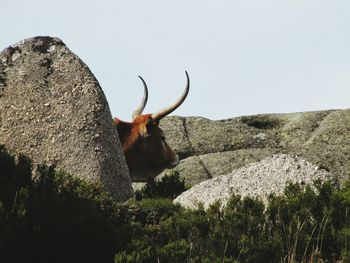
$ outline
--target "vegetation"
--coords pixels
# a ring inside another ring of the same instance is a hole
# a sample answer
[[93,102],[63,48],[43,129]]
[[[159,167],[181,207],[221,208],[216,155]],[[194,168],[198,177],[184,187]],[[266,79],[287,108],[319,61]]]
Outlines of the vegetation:
[[[218,202],[205,211],[201,206],[198,210],[186,210],[176,205],[168,198],[159,198],[157,191],[145,193],[141,201],[131,201],[125,204],[116,203],[98,184],[83,181],[61,172],[54,172],[53,168],[41,167],[33,181],[31,177],[31,162],[23,157],[14,158],[0,146],[0,262],[336,262],[350,262],[350,179],[341,191],[328,183],[315,183],[316,190],[310,187],[303,189],[297,184],[288,186],[285,190],[285,195],[281,197],[271,196],[267,208],[260,200],[233,196],[225,209],[221,210]],[[179,186],[178,178],[172,178],[173,182]],[[157,198],[152,198],[152,193],[156,193]]]
[[139,191],[135,191],[136,200],[141,200],[145,198],[165,198],[174,199],[183,192],[187,190],[185,186],[185,183],[183,179],[180,179],[178,171],[172,171],[172,173],[164,177],[160,180],[156,180],[149,178],[145,187]]
[[112,258],[116,250],[123,249],[121,240],[127,239],[127,227],[123,219],[124,214],[108,195],[102,191],[100,186],[74,178],[62,172],[55,173],[53,168],[39,167],[35,181],[31,179],[31,162],[22,156],[15,158],[9,155],[1,147],[0,155],[0,262],[113,262]]

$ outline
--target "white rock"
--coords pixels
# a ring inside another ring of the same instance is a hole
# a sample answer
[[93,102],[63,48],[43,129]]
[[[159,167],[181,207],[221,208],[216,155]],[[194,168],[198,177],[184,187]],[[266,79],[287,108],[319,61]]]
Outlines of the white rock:
[[272,193],[279,195],[283,194],[284,188],[289,182],[296,183],[311,184],[316,180],[320,180],[324,181],[328,180],[335,181],[334,176],[330,173],[324,170],[320,169],[315,165],[299,157],[282,154],[278,154],[255,163],[251,163],[236,170],[230,174],[217,177],[203,182],[196,185],[176,198],[173,202],[179,204],[186,208],[194,209],[201,203],[207,208],[219,199],[224,207],[232,194],[237,194],[243,196],[260,197],[266,203],[268,195]]

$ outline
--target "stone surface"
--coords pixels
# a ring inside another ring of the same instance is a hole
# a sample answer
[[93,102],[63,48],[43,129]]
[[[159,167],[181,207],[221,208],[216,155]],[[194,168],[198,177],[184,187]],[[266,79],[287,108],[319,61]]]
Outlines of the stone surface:
[[[348,178],[350,169],[350,109],[280,114],[270,114],[246,116],[224,120],[214,121],[200,117],[167,117],[161,121],[161,125],[167,137],[168,142],[181,157],[180,165],[175,168],[188,186],[192,186],[203,181],[220,175],[224,175],[246,164],[258,161],[278,153],[297,155],[329,171],[339,178],[341,184]],[[162,173],[159,177],[169,174],[169,170]]]
[[279,154],[262,160],[258,162],[248,164],[234,171],[230,174],[221,176],[205,181],[194,186],[190,189],[183,193],[174,200],[174,203],[179,203],[184,207],[194,209],[201,203],[207,208],[216,201],[219,200],[224,207],[232,194],[237,194],[243,197],[248,196],[255,197],[259,197],[266,203],[269,194],[274,193],[281,196],[285,187],[289,182],[298,183],[302,185],[311,184],[316,180],[326,181],[329,180],[335,183],[335,179],[332,174],[324,170],[320,169],[315,165],[299,157],[283,154]]
[[58,168],[81,178],[99,181],[119,200],[125,200],[133,196],[129,174],[121,149],[119,140],[112,122],[112,117],[104,94],[98,82],[88,68],[76,55],[72,53],[60,39],[47,37],[29,38],[0,52],[0,144],[4,144],[10,151],[27,155],[37,163],[55,164]]

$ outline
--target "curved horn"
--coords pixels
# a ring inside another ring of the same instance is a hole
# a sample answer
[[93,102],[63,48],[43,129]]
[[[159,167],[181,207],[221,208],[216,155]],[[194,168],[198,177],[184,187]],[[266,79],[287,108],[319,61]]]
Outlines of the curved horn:
[[190,82],[189,77],[187,71],[185,71],[187,80],[187,84],[184,92],[180,98],[173,104],[168,107],[167,107],[156,113],[152,114],[152,116],[153,120],[158,121],[164,117],[168,115],[175,110],[183,103],[187,96],[189,91],[190,86]]
[[138,76],[141,80],[143,82],[144,90],[144,94],[141,103],[137,109],[133,112],[132,117],[133,121],[137,116],[141,115],[147,103],[148,97],[148,90],[147,85],[143,78],[140,76]]

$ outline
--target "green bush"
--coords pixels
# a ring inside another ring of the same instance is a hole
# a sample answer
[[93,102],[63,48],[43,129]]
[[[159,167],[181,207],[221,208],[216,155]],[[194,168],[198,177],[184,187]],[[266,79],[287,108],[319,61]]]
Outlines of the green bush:
[[153,186],[143,193],[141,202],[134,200],[124,204],[116,203],[98,184],[81,180],[62,172],[55,172],[53,168],[42,166],[39,170],[35,180],[32,180],[32,166],[31,161],[22,156],[14,158],[0,146],[0,262],[170,262],[325,262],[350,262],[350,181],[340,190],[329,184],[316,182],[314,186],[303,189],[297,184],[291,184],[286,188],[283,196],[270,196],[267,207],[258,199],[233,196],[223,210],[219,201],[206,210],[200,206],[195,210],[187,210],[171,203],[177,189],[169,195],[170,185],[174,183],[180,187],[178,178],[168,180],[167,191],[162,192],[161,185]]
[[[350,203],[350,183],[340,190],[328,183],[320,183],[316,182],[314,188],[308,187],[304,190],[297,184],[291,184],[286,187],[284,195],[279,197],[271,195],[267,207],[259,200],[251,198],[242,198],[238,196],[232,196],[226,207],[221,209],[221,203],[215,203],[206,211],[201,207],[196,210],[186,210],[160,200],[148,200],[149,203],[138,203],[138,212],[143,211],[142,216],[132,218],[133,225],[138,223],[139,228],[133,230],[132,241],[125,250],[116,254],[115,262],[322,262],[333,262],[337,260],[349,260],[350,221],[349,217]],[[154,215],[152,220],[146,220],[150,215]]]
[[180,179],[178,171],[174,171],[169,175],[165,176],[160,180],[154,180],[153,178],[149,178],[145,187],[141,190],[135,193],[137,200],[141,200],[144,198],[167,198],[174,199],[183,192],[187,190],[185,186],[185,183],[183,179]]
[[61,172],[55,173],[53,168],[43,167],[39,168],[36,180],[32,180],[31,162],[27,159],[20,156],[17,161],[13,156],[8,155],[2,146],[0,150],[0,238],[0,262],[113,262],[114,253],[118,249],[123,249],[124,240],[128,238],[127,232],[118,226],[124,223],[123,214],[109,195],[102,191],[99,185],[78,179]]

